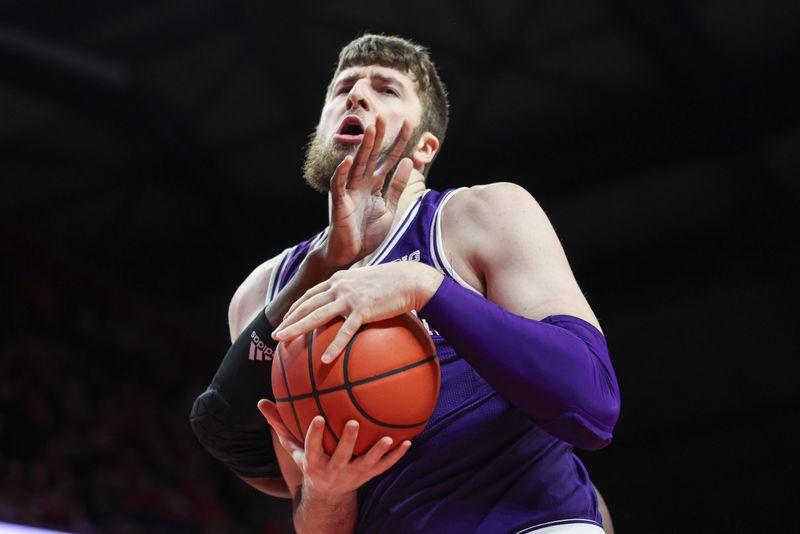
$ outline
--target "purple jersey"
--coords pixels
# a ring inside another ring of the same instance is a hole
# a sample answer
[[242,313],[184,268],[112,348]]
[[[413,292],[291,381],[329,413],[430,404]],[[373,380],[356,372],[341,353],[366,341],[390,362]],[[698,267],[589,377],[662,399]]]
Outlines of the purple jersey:
[[[356,531],[367,533],[483,533],[488,534],[532,532],[548,526],[581,524],[596,529],[601,523],[596,496],[584,466],[574,454],[571,445],[546,433],[494,389],[464,360],[458,356],[448,342],[429,327],[436,346],[441,368],[441,389],[437,406],[424,431],[416,438],[406,456],[391,469],[362,486],[358,491],[359,511]],[[431,266],[469,288],[450,266],[444,254],[441,233],[441,214],[443,206],[457,190],[442,192],[427,190],[404,214],[401,221],[371,261],[371,265],[396,261],[418,261]],[[283,252],[269,284],[267,299],[271,300],[294,274],[308,251],[324,237],[323,233]]]

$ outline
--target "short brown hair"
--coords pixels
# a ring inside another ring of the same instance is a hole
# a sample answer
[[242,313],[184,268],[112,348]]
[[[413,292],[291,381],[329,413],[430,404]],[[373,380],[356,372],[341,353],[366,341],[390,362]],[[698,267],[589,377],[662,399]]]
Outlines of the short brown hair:
[[[411,74],[416,83],[418,96],[422,105],[421,127],[423,131],[430,131],[442,143],[446,132],[449,115],[447,93],[426,48],[410,40],[396,36],[373,34],[365,34],[350,42],[340,51],[338,64],[332,80],[343,70],[351,66],[376,65],[392,68]],[[328,89],[329,95],[333,85],[333,80]]]

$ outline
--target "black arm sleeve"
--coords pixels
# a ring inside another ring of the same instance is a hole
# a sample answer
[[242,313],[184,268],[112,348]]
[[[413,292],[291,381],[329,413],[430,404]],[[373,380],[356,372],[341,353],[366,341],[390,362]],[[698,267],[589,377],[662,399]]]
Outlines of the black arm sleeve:
[[271,384],[271,370],[273,350],[277,344],[270,336],[274,328],[268,323],[265,313],[259,313],[252,323],[246,328],[229,349],[206,391],[196,398],[191,411],[190,420],[195,435],[212,456],[221,461],[237,475],[244,478],[281,477],[267,422],[257,408],[257,401],[263,398],[274,400]]

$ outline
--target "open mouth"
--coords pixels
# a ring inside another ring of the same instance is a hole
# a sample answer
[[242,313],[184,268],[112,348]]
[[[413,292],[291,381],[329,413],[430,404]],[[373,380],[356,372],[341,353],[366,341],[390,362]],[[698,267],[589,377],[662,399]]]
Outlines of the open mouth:
[[365,128],[361,119],[354,115],[350,115],[343,120],[337,132],[337,137],[343,140],[354,140],[359,139],[364,134]]

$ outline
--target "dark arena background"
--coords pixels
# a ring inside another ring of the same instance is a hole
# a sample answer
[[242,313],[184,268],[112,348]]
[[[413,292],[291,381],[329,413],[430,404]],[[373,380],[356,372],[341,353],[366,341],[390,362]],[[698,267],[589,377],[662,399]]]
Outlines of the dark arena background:
[[363,31],[399,34],[428,45],[451,95],[451,126],[428,182],[435,189],[505,180],[520,183],[538,199],[556,228],[579,282],[604,327],[622,389],[622,411],[612,446],[580,455],[607,501],[618,533],[788,532],[797,530],[798,471],[796,431],[800,394],[797,340],[798,262],[797,218],[800,196],[800,3],[795,1],[579,0],[368,3],[300,0],[278,4],[254,1],[0,2],[0,249],[2,253],[2,354],[0,374],[0,521],[74,532],[291,532],[288,502],[264,496],[246,486],[208,455],[192,434],[187,418],[193,399],[206,387],[228,345],[227,306],[235,288],[256,265],[326,225],[326,199],[305,185],[299,172],[308,135],[316,124],[339,48]]

